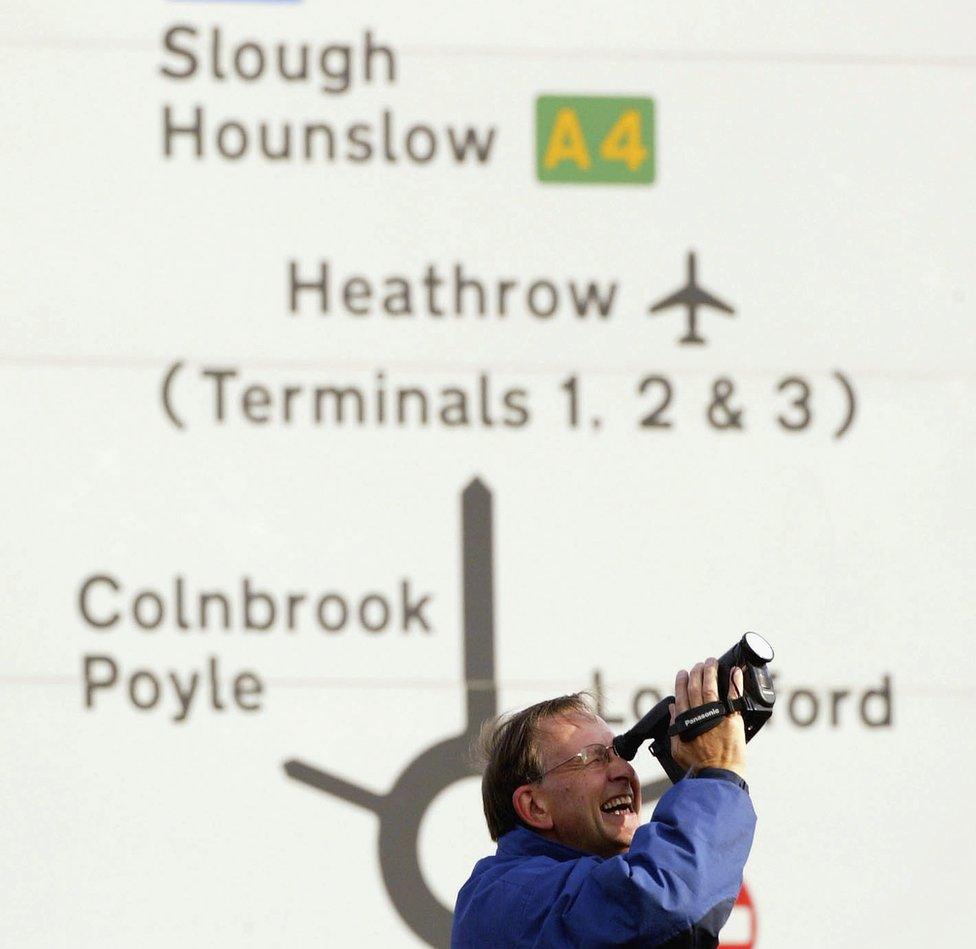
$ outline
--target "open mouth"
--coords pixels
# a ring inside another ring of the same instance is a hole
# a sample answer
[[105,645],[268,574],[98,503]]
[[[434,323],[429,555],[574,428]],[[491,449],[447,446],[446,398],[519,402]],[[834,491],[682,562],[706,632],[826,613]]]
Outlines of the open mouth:
[[614,797],[605,802],[601,806],[601,810],[605,813],[619,815],[630,813],[634,813],[633,798],[631,794],[627,794]]

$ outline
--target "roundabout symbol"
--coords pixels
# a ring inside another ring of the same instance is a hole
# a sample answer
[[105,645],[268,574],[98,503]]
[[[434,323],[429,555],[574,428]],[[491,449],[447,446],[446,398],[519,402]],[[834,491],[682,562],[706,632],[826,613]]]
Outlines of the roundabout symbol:
[[[493,522],[492,495],[486,485],[475,477],[461,494],[463,629],[463,656],[465,691],[465,725],[462,733],[445,739],[420,752],[404,769],[386,794],[378,794],[297,758],[284,762],[286,776],[376,814],[379,820],[378,855],[383,880],[391,902],[402,919],[416,935],[437,949],[449,947],[453,911],[441,903],[426,884],[419,857],[419,839],[422,820],[431,803],[445,788],[478,774],[470,759],[470,748],[484,721],[498,715],[494,657]],[[749,913],[750,940],[745,943],[722,943],[723,949],[751,949],[755,936],[755,917],[750,896],[744,886],[735,907]],[[641,786],[645,803],[657,799],[671,784],[667,777]]]

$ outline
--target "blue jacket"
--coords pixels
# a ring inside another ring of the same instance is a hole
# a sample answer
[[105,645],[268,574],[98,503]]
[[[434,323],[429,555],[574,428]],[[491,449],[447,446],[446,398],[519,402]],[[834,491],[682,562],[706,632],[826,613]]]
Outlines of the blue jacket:
[[748,792],[730,780],[706,777],[681,780],[661,797],[650,822],[639,827],[627,853],[605,859],[550,841],[521,825],[500,837],[496,854],[479,861],[457,897],[451,947],[572,947],[637,946],[699,947],[717,945],[717,934],[728,918],[742,883],[742,873],[752,842],[756,820]]

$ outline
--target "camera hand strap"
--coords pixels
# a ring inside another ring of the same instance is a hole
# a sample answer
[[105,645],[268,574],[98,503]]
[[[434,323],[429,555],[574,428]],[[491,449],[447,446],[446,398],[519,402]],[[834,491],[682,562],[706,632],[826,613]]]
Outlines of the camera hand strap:
[[717,701],[703,704],[690,709],[676,716],[674,724],[670,726],[667,733],[669,737],[677,736],[684,742],[690,741],[714,727],[726,716],[744,710],[746,704],[741,697],[723,702]]

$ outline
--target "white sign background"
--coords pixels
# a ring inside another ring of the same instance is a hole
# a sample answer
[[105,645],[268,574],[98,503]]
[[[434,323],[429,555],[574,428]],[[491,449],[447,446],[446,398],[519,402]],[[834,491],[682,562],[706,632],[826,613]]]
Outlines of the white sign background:
[[[297,756],[383,794],[412,758],[462,728],[459,492],[477,474],[495,500],[495,655],[501,708],[604,681],[606,712],[633,721],[632,695],[757,628],[776,645],[781,707],[751,749],[749,778],[761,824],[746,874],[764,947],[907,947],[954,938],[973,883],[972,624],[974,389],[974,13],[962,2],[830,4],[470,4],[61,3],[0,13],[3,89],[0,369],[2,384],[0,691],[4,766],[0,774],[0,939],[15,946],[421,944],[392,909],[378,871],[374,816],[286,778],[281,764]],[[429,596],[430,631],[285,632],[141,630],[126,616],[107,632],[86,625],[77,602],[85,579],[111,574],[125,589],[97,600],[104,611],[145,589],[235,590],[246,575],[263,591],[397,595],[402,580]],[[199,103],[215,120],[373,122],[388,108],[398,123],[497,128],[488,163],[332,163],[162,155],[164,105],[187,115]],[[464,269],[484,280],[619,281],[612,318],[533,317],[521,303],[507,316],[397,319],[287,311],[287,263],[295,258],[309,275],[326,259],[338,278]],[[218,425],[201,369],[234,366],[246,381],[268,385],[374,384],[477,389],[479,374],[529,393],[533,417],[525,428],[249,423],[238,409]],[[534,101],[539,94],[648,96],[655,101],[658,175],[652,186],[541,185],[535,178]],[[366,29],[395,52],[397,77],[327,96],[312,84],[166,79],[162,36],[173,24],[220,25],[229,42],[361,42]],[[426,881],[445,902],[489,846],[473,778],[434,802],[421,833]],[[202,692],[183,723],[170,690],[151,711],[134,708],[123,683],[135,670],[204,674],[213,655],[227,680],[247,668],[264,681],[261,711],[211,710]],[[646,316],[647,305],[681,285],[688,251],[696,251],[701,283],[736,306],[735,318],[702,312],[706,347],[677,346],[683,315]],[[813,423],[793,434],[775,421],[790,405],[776,384],[798,374],[813,385]],[[669,430],[638,426],[654,403],[635,391],[645,375],[667,375],[675,390]],[[706,416],[716,378],[733,379],[745,429],[715,430]],[[113,656],[121,681],[85,708],[83,656]],[[574,374],[600,427],[569,428],[563,383]],[[168,422],[158,395],[165,372],[179,360],[183,431]],[[891,724],[865,725],[858,702],[890,677]],[[833,438],[846,410],[835,370],[852,380],[858,409],[850,432]]]

